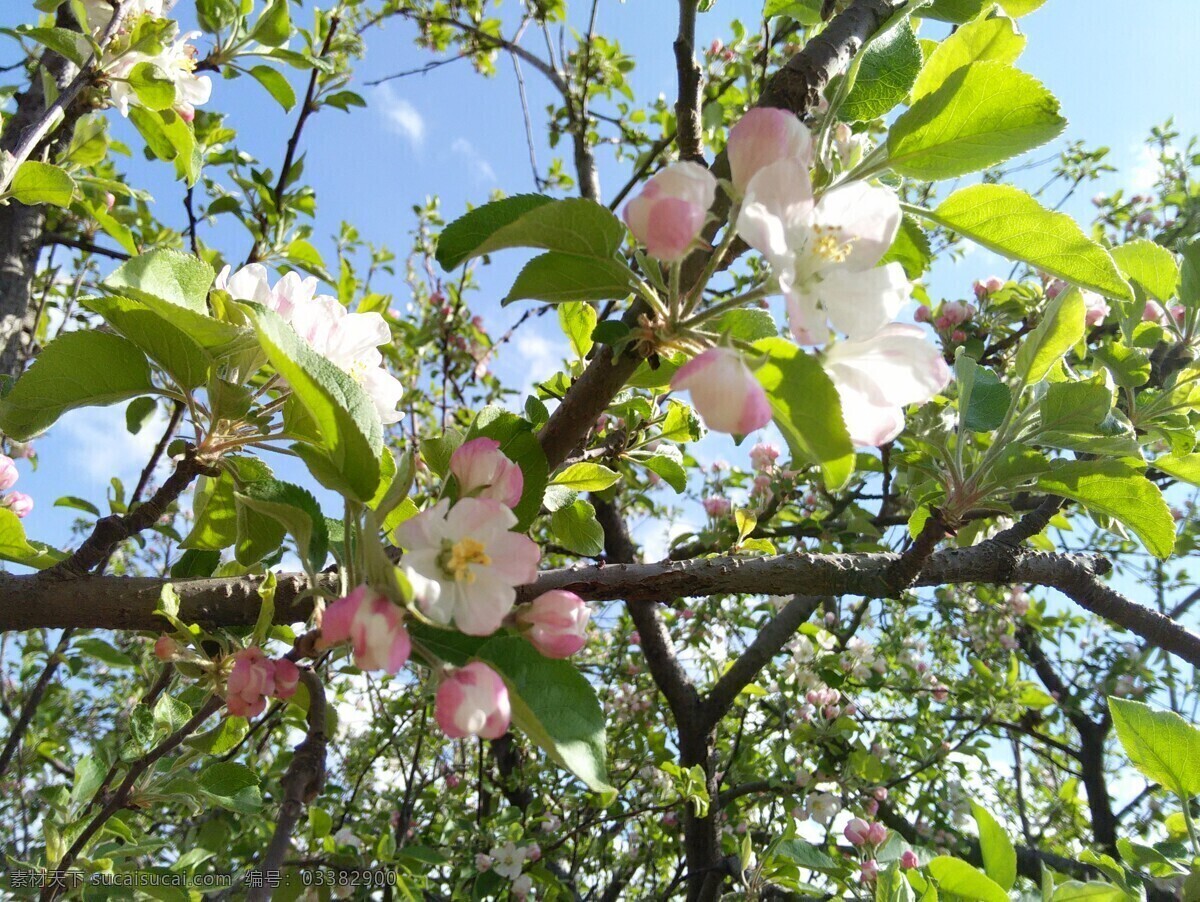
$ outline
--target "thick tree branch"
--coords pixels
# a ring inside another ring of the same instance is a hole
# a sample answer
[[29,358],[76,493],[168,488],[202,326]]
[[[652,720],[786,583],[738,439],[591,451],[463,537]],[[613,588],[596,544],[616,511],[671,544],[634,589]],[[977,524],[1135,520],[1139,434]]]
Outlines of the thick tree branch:
[[679,18],[678,33],[673,45],[677,72],[678,92],[675,106],[679,155],[681,159],[703,164],[701,117],[701,70],[695,59],[695,35],[698,0],[679,0]]
[[[274,834],[263,857],[261,871],[281,871],[286,854],[290,847],[291,835],[296,825],[303,816],[307,805],[313,801],[324,787],[326,772],[326,748],[328,739],[325,720],[325,692],[319,676],[311,669],[300,669],[300,678],[308,690],[309,702],[307,718],[308,728],[306,737],[296,749],[283,780],[284,797],[281,803]],[[270,899],[272,892],[271,888],[255,887],[250,889],[247,898],[253,902]]]

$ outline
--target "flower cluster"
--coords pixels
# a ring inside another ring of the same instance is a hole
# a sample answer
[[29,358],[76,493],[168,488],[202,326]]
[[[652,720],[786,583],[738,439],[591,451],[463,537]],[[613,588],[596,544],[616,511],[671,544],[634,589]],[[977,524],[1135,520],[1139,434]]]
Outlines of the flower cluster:
[[[511,507],[519,503],[523,490],[522,470],[503,453],[497,441],[484,438],[463,443],[452,455],[449,467],[459,490],[457,501],[445,498],[400,525],[395,532],[395,543],[405,551],[400,564],[423,614],[436,624],[451,625],[470,635],[487,636],[501,628],[514,608],[517,586],[531,582],[536,576],[541,549],[530,538],[512,530],[518,521]],[[334,603],[320,616],[320,648],[349,641],[358,668],[396,673],[408,660],[412,646],[401,608],[389,598],[362,585]],[[454,739],[472,735],[495,739],[507,731],[512,716],[507,689],[500,675],[485,663],[474,660],[462,667],[443,667],[435,701],[435,717],[443,732]],[[534,647],[547,657],[566,658],[584,646],[590,613],[584,601],[573,593],[557,590],[543,593],[517,614],[516,623]],[[281,301],[267,297],[265,302],[277,309]]]
[[10,491],[20,478],[14,459],[0,453],[0,492],[4,493],[0,498],[0,505],[12,511],[17,517],[24,518],[32,511],[34,504],[33,499],[28,495],[18,491]]
[[[232,655],[232,665],[226,680],[226,704],[230,714],[249,718],[257,716],[263,712],[268,697],[286,700],[294,696],[299,680],[299,670],[293,662],[285,658],[276,660],[268,659],[261,648],[251,646]],[[161,657],[163,652],[156,643],[156,653]]]
[[[911,287],[900,263],[879,264],[898,231],[902,210],[893,189],[849,178],[819,193],[810,179],[815,144],[809,130],[786,110],[761,108],[749,111],[729,133],[730,192],[737,204],[736,233],[769,263],[779,292],[784,295],[791,332],[800,344],[825,345],[824,365],[839,394],[851,438],[859,445],[882,445],[903,430],[905,406],[928,402],[949,383],[949,368],[922,329],[895,321],[911,298]],[[626,223],[652,256],[675,264],[697,245],[717,186],[714,176],[694,163],[675,163],[659,172],[625,209]],[[709,429],[741,435],[766,424],[772,415],[765,394],[737,351],[719,346],[703,352],[678,371],[671,384],[675,390],[687,390]],[[840,136],[847,161],[861,154],[861,142],[849,133]]]
[[[172,3],[167,0],[127,0],[119,31],[108,44],[100,63],[111,83],[110,98],[122,116],[128,116],[131,107],[143,105],[130,80],[135,68],[143,64],[153,66],[157,78],[169,81],[173,86],[175,97],[173,108],[187,122],[194,118],[196,106],[206,103],[211,97],[212,83],[208,76],[196,74],[196,48],[191,42],[201,35],[200,30],[179,34],[177,24],[172,22],[160,45],[149,50],[131,49],[124,40],[143,19],[165,19]],[[82,0],[87,27],[96,39],[107,30],[114,14],[114,7],[106,0]],[[81,54],[87,56],[91,48],[82,36],[79,40]]]
[[403,394],[403,385],[385,369],[379,346],[391,343],[391,333],[385,319],[379,313],[351,313],[334,297],[318,294],[316,277],[302,278],[294,272],[286,274],[272,287],[267,269],[262,264],[250,264],[234,272],[227,265],[217,277],[216,287],[227,292],[235,299],[261,304],[288,321],[305,342],[356,381],[370,398],[385,425],[397,422],[404,415],[396,409]]

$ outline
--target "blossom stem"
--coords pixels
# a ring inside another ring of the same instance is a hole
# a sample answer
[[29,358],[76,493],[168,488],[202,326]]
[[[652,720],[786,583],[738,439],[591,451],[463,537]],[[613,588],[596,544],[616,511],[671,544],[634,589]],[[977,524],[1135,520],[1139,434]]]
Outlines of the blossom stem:
[[735,225],[740,208],[740,201],[735,200],[729,213],[727,225],[720,244],[709,258],[697,281],[689,289],[688,298],[682,309],[683,315],[690,314],[698,305],[703,295],[703,291],[723,261],[729,249],[737,238],[737,233]]
[[712,318],[731,309],[737,308],[758,300],[770,294],[768,286],[764,284],[731,299],[717,303],[697,313],[688,319],[679,323],[680,329],[689,329],[695,327]]

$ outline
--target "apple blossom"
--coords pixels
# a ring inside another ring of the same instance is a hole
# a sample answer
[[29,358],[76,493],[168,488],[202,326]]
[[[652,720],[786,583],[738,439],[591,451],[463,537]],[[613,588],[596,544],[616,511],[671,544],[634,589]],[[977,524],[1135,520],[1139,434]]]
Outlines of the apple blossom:
[[827,792],[821,792],[810,796],[806,801],[806,814],[813,820],[823,825],[828,825],[841,809],[841,804],[837,797]]
[[435,699],[435,718],[443,731],[449,738],[461,738],[472,735],[494,740],[506,732],[510,723],[511,711],[507,689],[499,675],[486,664],[476,661],[448,673],[438,688]]
[[950,371],[940,353],[926,339],[920,327],[894,323],[865,338],[836,343],[826,350],[824,365],[840,396],[844,418],[852,439],[857,445],[879,446],[896,437],[904,427],[904,405],[928,402],[949,383]]
[[525,635],[540,653],[551,658],[566,658],[578,652],[586,642],[586,630],[590,615],[590,610],[585,602],[576,594],[565,590],[552,590],[538,596],[518,614],[518,621],[526,630]]
[[526,856],[525,848],[516,846],[513,842],[509,841],[502,845],[493,848],[490,853],[493,863],[493,869],[502,876],[510,880],[515,880],[521,874]]
[[843,831],[845,837],[853,846],[860,847],[868,843],[869,824],[861,818],[854,818],[847,823]]
[[882,824],[878,822],[870,822],[866,836],[867,842],[872,845],[877,846],[882,844],[886,841],[888,834],[887,828]]
[[532,877],[527,874],[521,874],[512,882],[511,889],[515,899],[522,900],[526,899],[532,890],[533,884]]
[[[120,31],[125,32],[130,30],[137,19],[144,15],[154,18],[163,18],[174,4],[171,0],[126,0],[122,4],[124,15]],[[113,18],[114,8],[110,0],[81,0],[86,19],[86,26],[98,37]]]
[[424,614],[439,624],[453,624],[469,635],[488,635],[496,631],[512,608],[516,597],[515,587],[534,580],[540,555],[539,546],[526,536],[511,531],[518,521],[510,509],[496,500],[485,498],[462,498],[452,508],[446,498],[400,525],[395,532],[396,543],[406,550],[401,562]]
[[715,198],[717,181],[707,168],[696,163],[684,161],[668,165],[646,183],[640,194],[628,203],[623,212],[624,220],[639,242],[645,245],[650,256],[665,262],[677,262],[685,257],[700,234],[708,212]]
[[731,513],[732,507],[731,503],[728,499],[721,496],[709,496],[703,500],[702,505],[708,516],[714,519],[720,519],[726,517]]
[[15,485],[19,478],[19,474],[14,460],[6,455],[0,454],[0,491],[7,491]]
[[122,54],[108,70],[111,80],[110,96],[121,115],[127,117],[132,106],[141,106],[141,101],[129,81],[134,69],[142,63],[152,64],[173,83],[175,93],[174,106],[181,116],[189,120],[194,116],[194,108],[207,102],[211,97],[212,81],[207,75],[195,75],[196,61],[196,49],[190,42],[201,35],[201,31],[191,31],[177,36],[155,56],[133,50]]
[[279,699],[284,700],[290,699],[295,693],[299,682],[299,668],[290,660],[283,658],[274,662],[274,679],[275,683],[274,696]]
[[738,435],[745,435],[770,423],[772,412],[764,390],[736,350],[725,347],[715,347],[707,350],[686,363],[677,371],[671,381],[671,389],[678,391],[688,391],[695,407],[710,430]]
[[991,294],[1002,288],[1004,284],[1004,280],[996,276],[991,276],[984,280],[979,280],[974,283],[973,288],[976,299],[982,301]]
[[871,334],[894,319],[911,297],[911,287],[899,263],[876,266],[895,237],[901,218],[899,201],[894,191],[857,181],[831,190],[815,200],[807,167],[794,160],[781,160],[762,169],[751,180],[736,223],[739,235],[767,259],[786,299],[790,328],[797,341],[810,345],[824,340],[826,318],[835,329],[854,338]]
[[771,470],[780,453],[780,449],[771,443],[758,443],[750,450],[750,458],[753,469],[760,472]]
[[274,678],[275,666],[258,647],[248,647],[233,655],[233,666],[227,679],[226,692],[227,707],[230,714],[250,718],[261,714],[266,704],[266,697],[273,694],[275,690]]
[[12,511],[18,518],[23,518],[29,515],[32,511],[34,507],[33,499],[28,495],[17,491],[12,491],[0,500],[0,504]]
[[1103,325],[1105,319],[1111,312],[1110,307],[1101,295],[1088,290],[1082,290],[1081,294],[1085,304],[1085,323],[1088,328]]
[[180,648],[179,644],[170,636],[163,634],[156,641],[154,645],[154,653],[157,658],[164,663],[174,661],[179,656]]
[[902,854],[899,860],[901,869],[911,869],[919,867],[919,860],[915,852],[911,850],[905,850]]
[[861,872],[861,878],[864,883],[874,883],[878,877],[878,865],[876,859],[869,859],[862,862],[860,866]]
[[727,146],[727,152],[733,185],[738,193],[744,193],[755,175],[764,168],[781,160],[793,160],[805,168],[811,167],[813,158],[813,141],[809,129],[790,111],[774,108],[759,107],[749,110],[730,131]]
[[320,642],[323,648],[346,641],[352,642],[355,665],[362,670],[382,670],[394,674],[405,664],[411,651],[411,641],[402,620],[402,610],[387,598],[363,584],[336,601],[323,612],[320,623],[322,633]]
[[523,476],[521,468],[500,451],[500,443],[493,439],[481,437],[465,442],[452,453],[449,465],[450,471],[457,479],[461,495],[494,499],[513,509],[520,502],[523,489]]

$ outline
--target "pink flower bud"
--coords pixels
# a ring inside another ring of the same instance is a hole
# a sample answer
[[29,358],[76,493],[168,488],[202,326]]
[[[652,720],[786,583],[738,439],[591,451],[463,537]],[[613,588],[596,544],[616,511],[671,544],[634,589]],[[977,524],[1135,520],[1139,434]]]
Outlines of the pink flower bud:
[[712,41],[708,50],[708,54],[715,57],[721,53],[723,49],[723,43],[719,38]]
[[969,319],[974,310],[971,306],[960,301],[954,301],[943,304],[942,311],[943,316],[950,322],[955,325],[961,324]]
[[491,857],[484,853],[478,853],[475,857],[475,864],[478,871],[484,872],[490,869],[493,862]]
[[882,844],[886,841],[888,834],[888,830],[883,824],[876,822],[872,822],[869,826],[867,834],[867,840],[871,845],[878,846]]
[[526,630],[525,635],[540,653],[551,658],[566,658],[579,651],[586,642],[586,629],[590,615],[589,607],[577,594],[562,590],[551,590],[537,597],[518,614],[518,621]]
[[1052,299],[1056,298],[1066,287],[1066,283],[1060,279],[1054,278],[1045,286],[1045,294],[1047,298]]
[[944,685],[940,684],[935,686],[932,692],[934,699],[939,702],[944,702],[948,699],[949,689]]
[[285,658],[274,661],[274,680],[275,684],[274,697],[283,700],[289,699],[295,694],[300,678],[299,668],[291,661]]
[[14,460],[6,455],[0,454],[0,491],[7,491],[15,485],[19,478],[19,474]]
[[266,697],[274,693],[274,666],[259,647],[250,647],[237,652],[233,657],[234,663],[227,680],[226,693],[227,708],[230,714],[250,718],[262,713],[266,703]]
[[23,518],[33,511],[34,504],[33,499],[28,495],[22,492],[14,491],[5,496],[0,502],[14,513],[18,518]]
[[881,786],[880,787],[876,787],[872,790],[872,794],[875,799],[879,801],[887,800],[888,795],[888,788]]
[[453,789],[457,788],[460,784],[461,781],[457,774],[451,773],[446,775],[445,781],[448,788]]
[[738,193],[744,193],[751,179],[763,168],[784,160],[795,160],[808,169],[812,164],[813,150],[811,133],[792,112],[776,108],[758,107],[748,111],[730,131],[727,150],[733,184]]
[[116,197],[110,192],[105,192],[104,197],[105,205],[107,210],[111,211],[115,205]]
[[914,321],[918,323],[928,323],[932,321],[932,314],[930,308],[923,305],[919,305],[914,313]]
[[539,844],[534,843],[526,847],[526,857],[528,861],[535,862],[541,858],[541,850]]
[[189,104],[181,104],[175,108],[175,111],[184,122],[191,123],[194,121],[195,115],[195,109],[193,105]]
[[758,443],[751,449],[750,456],[752,467],[757,471],[763,472],[771,469],[780,454],[780,449],[771,443]]
[[727,499],[721,496],[709,496],[703,500],[702,505],[709,516],[714,519],[720,519],[729,516],[732,508],[731,502]]
[[1082,294],[1085,304],[1086,311],[1085,318],[1086,326],[1090,328],[1102,325],[1111,311],[1109,306],[1102,296],[1094,292],[1083,290]]
[[629,636],[629,640],[630,644],[636,645],[640,645],[640,633],[636,630],[631,632]]
[[745,435],[768,424],[772,417],[771,408],[763,388],[735,350],[722,347],[714,347],[693,358],[677,371],[671,382],[672,389],[690,391],[691,399],[709,429],[730,434]]
[[449,738],[462,738],[473,735],[488,739],[497,739],[508,730],[511,714],[508,692],[500,676],[489,665],[476,661],[452,671],[442,680],[435,697],[435,718],[443,731]]
[[919,866],[919,861],[916,853],[911,850],[905,850],[900,857],[900,867],[903,869],[911,869]]
[[449,465],[450,471],[457,479],[461,495],[492,498],[512,508],[520,502],[523,490],[523,474],[519,467],[500,451],[500,442],[489,438],[477,438],[463,444],[452,454]]
[[154,646],[154,653],[157,658],[164,663],[176,660],[179,654],[180,648],[179,644],[171,637],[164,634],[159,637]]
[[878,813],[879,803],[875,798],[870,798],[864,804],[864,812],[870,817],[874,817]]
[[878,866],[875,859],[869,859],[861,862],[861,878],[864,883],[873,883],[877,880],[878,874]]
[[679,616],[685,620],[689,620],[695,617],[695,610],[688,608],[684,608],[679,612]]
[[645,184],[640,194],[628,203],[623,212],[624,220],[639,242],[643,243],[651,256],[666,262],[675,262],[683,259],[699,236],[709,210],[715,198],[717,180],[705,167],[693,162],[679,162],[667,166]]
[[956,343],[966,342],[967,334],[962,330],[955,329],[951,336],[951,340]]
[[322,648],[346,641],[352,642],[355,665],[362,670],[381,670],[395,674],[407,660],[411,650],[410,638],[403,624],[401,610],[387,598],[364,585],[356,588],[349,595],[334,602],[323,614],[320,624],[322,635],[319,643]]
[[868,842],[868,835],[870,826],[867,822],[860,818],[853,818],[845,827],[843,832],[845,837],[850,843],[856,847],[860,847]]

